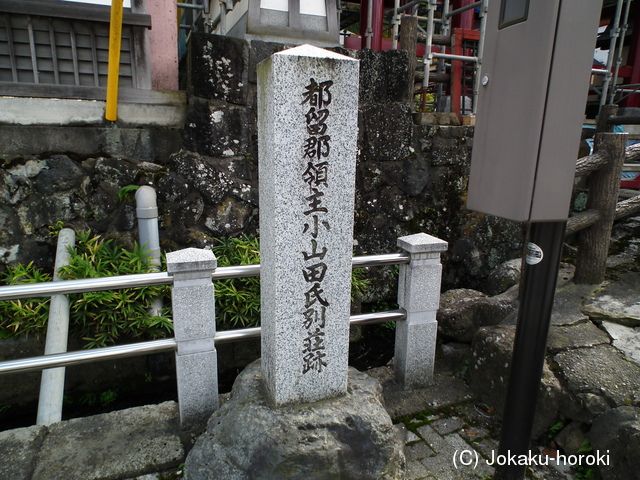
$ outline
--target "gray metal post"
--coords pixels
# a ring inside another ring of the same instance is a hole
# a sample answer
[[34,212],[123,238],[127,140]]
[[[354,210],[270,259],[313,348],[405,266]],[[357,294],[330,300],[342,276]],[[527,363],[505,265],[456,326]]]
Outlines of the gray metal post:
[[[37,417],[37,425],[49,425],[62,420],[62,414],[65,374],[65,367],[45,369],[42,374]],[[45,348],[45,355],[67,352],[69,321],[69,301],[66,295],[53,295],[51,297]],[[58,270],[68,264],[70,256],[69,247],[75,246],[75,232],[68,228],[63,228],[58,235],[54,274],[53,281],[59,281]]]
[[398,11],[400,4],[400,0],[394,0],[394,8],[392,20],[393,27],[392,44],[392,49],[397,50],[398,48],[399,33],[400,19],[400,15]]
[[217,265],[215,255],[209,250],[189,248],[167,254],[167,272],[174,277],[172,292],[172,302],[175,337],[177,343],[176,363],[180,417],[183,429],[190,429],[203,425],[218,406],[217,355],[214,342],[215,330],[215,313],[214,290],[211,276]]
[[613,65],[614,57],[616,53],[616,47],[620,32],[619,27],[622,10],[623,0],[618,0],[617,3],[614,19],[614,24],[610,36],[610,40],[609,53],[607,58],[606,71],[602,87],[602,91],[599,104],[600,108],[607,103],[613,103],[611,99],[614,97],[609,95],[612,76],[611,70]]
[[395,358],[394,362],[396,382],[406,390],[426,387],[432,383],[433,377],[437,329],[436,315],[439,303],[442,267],[439,254],[447,249],[447,242],[423,233],[398,238],[397,245],[410,254],[411,259],[409,265],[400,265],[398,300],[399,306],[407,311],[407,320],[397,322],[396,327]]
[[481,80],[482,61],[484,53],[485,36],[486,32],[487,16],[488,6],[489,0],[484,0],[481,2],[480,13],[480,34],[478,43],[476,69],[474,83],[472,110],[472,114],[476,115],[477,111],[478,97]]

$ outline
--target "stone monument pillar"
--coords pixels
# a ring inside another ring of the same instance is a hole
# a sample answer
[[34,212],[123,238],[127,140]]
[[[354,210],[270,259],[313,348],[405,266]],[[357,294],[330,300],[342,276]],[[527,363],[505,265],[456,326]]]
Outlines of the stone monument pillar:
[[382,388],[378,381],[348,366],[348,345],[359,72],[358,60],[306,45],[272,55],[258,67],[262,337],[262,360],[254,362],[237,377],[230,398],[209,420],[207,431],[197,440],[185,463],[185,478],[192,480],[244,480],[248,478],[290,479],[397,480],[405,478],[406,459],[389,415],[382,406]]
[[349,316],[358,103],[359,61],[349,57],[308,45],[303,45],[273,55],[258,66],[258,113],[259,139],[262,335],[262,369],[270,401],[275,405],[312,402],[345,394],[347,386]]

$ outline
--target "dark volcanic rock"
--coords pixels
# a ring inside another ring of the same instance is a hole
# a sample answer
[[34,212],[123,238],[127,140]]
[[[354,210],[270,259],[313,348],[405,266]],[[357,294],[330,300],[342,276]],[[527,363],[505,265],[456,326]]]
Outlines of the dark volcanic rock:
[[640,479],[640,437],[640,408],[624,406],[609,411],[599,416],[594,420],[588,437],[595,453],[607,456],[607,464],[598,466],[599,470],[607,480],[636,480]]
[[207,431],[200,437],[187,458],[185,465],[185,478],[191,480],[217,479],[236,480],[251,478],[260,479],[310,479],[319,480],[340,479],[367,480],[372,479],[389,480],[405,478],[405,459],[402,445],[396,435],[391,419],[381,403],[382,388],[379,381],[350,368],[348,393],[342,397],[314,403],[274,408],[269,406],[262,390],[261,368],[259,361],[252,364],[236,379],[230,399],[209,420]]
[[190,42],[190,94],[199,97],[220,100],[240,105],[247,105],[248,85],[249,42],[226,36],[211,35],[198,32],[192,35]]
[[78,165],[66,156],[62,155],[58,155],[50,158],[46,162],[46,166],[36,178],[36,189],[42,194],[49,195],[55,192],[79,188],[87,173]]
[[470,343],[478,329],[483,326],[497,325],[518,306],[513,295],[508,295],[489,297],[478,291],[467,289],[457,289],[448,291],[441,295],[440,308],[437,315],[439,332],[447,337],[462,342]]

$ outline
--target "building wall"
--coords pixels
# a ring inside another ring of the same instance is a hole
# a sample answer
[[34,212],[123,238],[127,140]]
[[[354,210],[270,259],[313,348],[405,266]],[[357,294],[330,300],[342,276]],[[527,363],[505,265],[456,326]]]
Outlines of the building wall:
[[178,90],[178,44],[177,13],[176,0],[146,0],[146,12],[152,16],[152,27],[149,33],[151,64],[151,72],[152,90]]
[[[73,152],[73,141],[64,152],[33,150],[43,132],[33,135],[33,145],[24,145],[23,154],[4,155],[0,179],[0,264],[34,261],[43,266],[52,266],[54,246],[47,227],[60,220],[77,229],[91,229],[96,233],[130,242],[137,238],[134,200],[118,198],[120,190],[127,185],[151,185],[157,190],[160,216],[161,246],[165,252],[187,247],[210,247],[218,238],[258,233],[258,166],[256,116],[256,64],[285,45],[199,34],[192,38],[189,66],[188,107],[180,149],[171,154],[140,156],[135,135],[123,138],[121,148],[101,144],[97,136],[93,154],[83,141],[83,152]],[[522,226],[467,211],[464,206],[473,127],[413,125],[409,97],[407,53],[400,51],[338,51],[361,59],[359,115],[357,172],[356,185],[354,255],[397,252],[396,237],[423,231],[449,241],[449,250],[444,257],[444,287],[480,287],[490,270],[504,261],[520,255],[523,239]],[[395,299],[392,270],[373,285],[366,300]],[[118,142],[118,135],[110,135],[109,142]],[[65,135],[65,129],[59,126],[56,135]]]

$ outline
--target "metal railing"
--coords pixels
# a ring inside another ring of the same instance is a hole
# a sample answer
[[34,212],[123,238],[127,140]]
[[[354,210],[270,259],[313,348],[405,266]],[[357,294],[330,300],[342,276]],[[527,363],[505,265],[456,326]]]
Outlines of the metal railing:
[[[73,294],[129,288],[166,285],[173,284],[173,277],[166,272],[117,276],[9,286],[0,288],[0,301]],[[57,367],[69,366],[92,362],[172,351],[176,349],[177,341],[172,338],[118,346],[106,347],[89,350],[55,354],[8,361],[0,362],[0,374],[22,373]],[[409,254],[390,254],[352,257],[352,268],[374,267],[405,264],[410,262]],[[406,319],[406,312],[402,309],[390,311],[354,315],[350,316],[350,324],[358,325],[380,323]],[[246,277],[256,277],[260,275],[260,264],[217,268],[212,274],[212,281]],[[261,333],[260,327],[216,332],[214,340],[216,344],[230,343],[260,337]]]
[[[171,285],[174,338],[82,351],[53,353],[41,356],[0,362],[0,374],[20,373],[154,353],[174,351],[176,358],[176,375],[181,426],[186,430],[201,425],[218,407],[217,356],[215,345],[261,337],[261,327],[215,332],[214,280],[260,276],[260,265],[252,265],[216,268],[216,259],[212,252],[198,249],[185,249],[178,252],[167,253],[167,272],[162,272],[0,287],[0,300],[11,300],[150,286]],[[441,275],[440,253],[446,250],[447,242],[423,233],[397,238],[397,244],[404,253],[352,257],[352,268],[399,265],[398,294],[398,310],[353,315],[349,317],[349,324],[356,325],[401,321],[396,329],[395,352],[395,379],[403,389],[424,388],[432,382],[437,328],[436,314],[439,298]],[[194,317],[193,305],[199,306]]]

